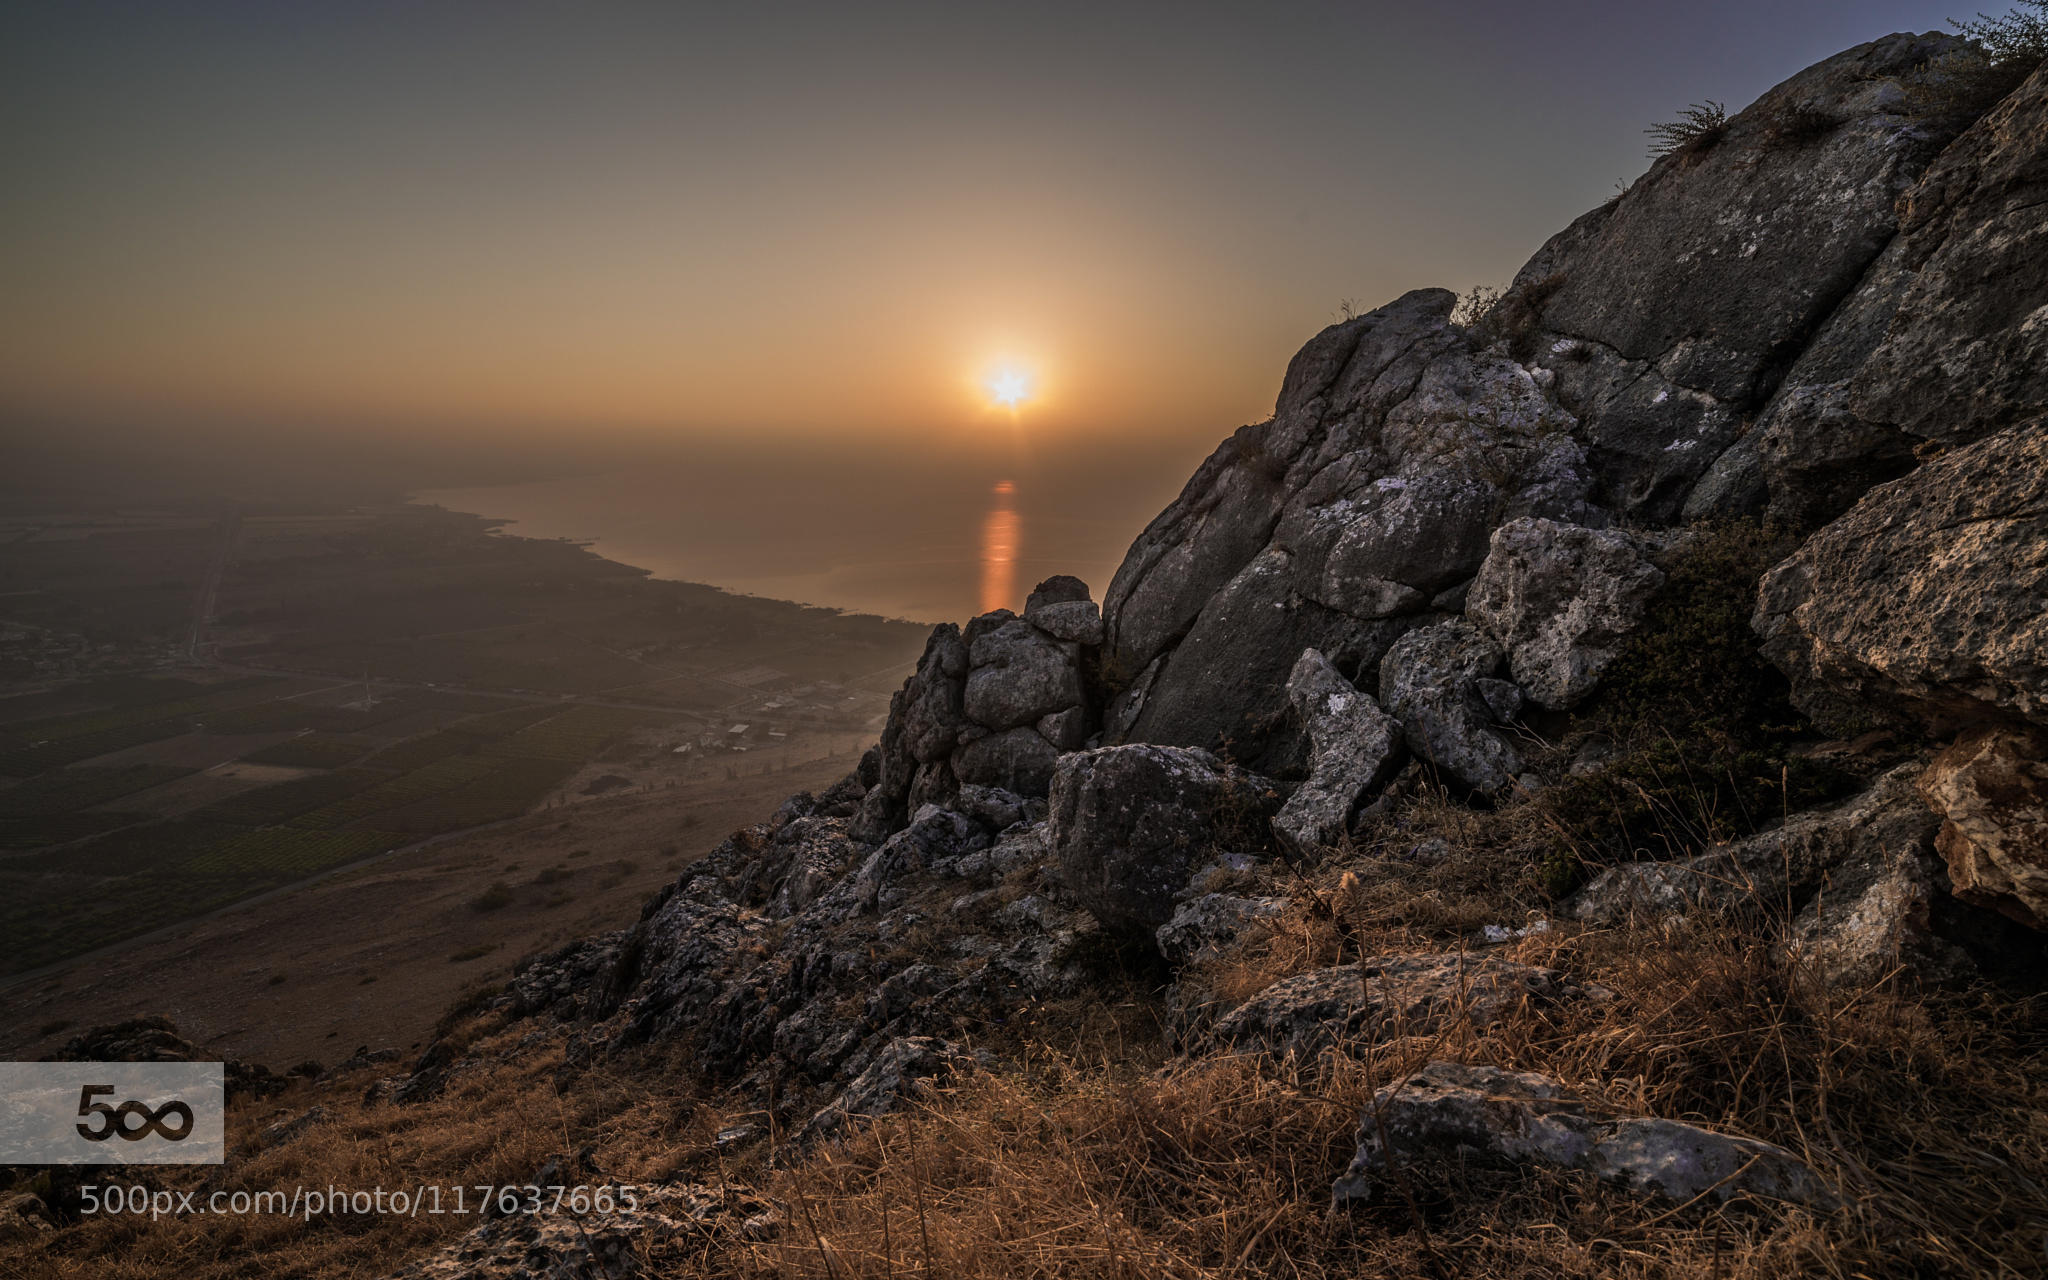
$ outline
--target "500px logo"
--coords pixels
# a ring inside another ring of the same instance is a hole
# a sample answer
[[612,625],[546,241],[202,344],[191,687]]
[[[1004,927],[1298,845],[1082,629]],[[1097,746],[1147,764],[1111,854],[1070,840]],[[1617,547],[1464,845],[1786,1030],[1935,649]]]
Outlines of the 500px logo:
[[[117,1107],[91,1100],[96,1096],[113,1094],[117,1091],[110,1085],[82,1086],[78,1115],[97,1115],[106,1122],[99,1129],[81,1122],[75,1126],[79,1134],[92,1141],[99,1142],[116,1136],[129,1141],[137,1141],[154,1134],[171,1141],[179,1141],[188,1137],[194,1128],[194,1112],[184,1100],[173,1099],[152,1110],[146,1103],[133,1100],[124,1101]],[[165,1118],[174,1115],[181,1119],[182,1123],[175,1131],[165,1124]],[[128,1117],[141,1117],[141,1123],[131,1129],[127,1123]]]
[[0,1062],[0,1165],[23,1164],[124,1165],[221,1163],[224,1158],[224,1065],[217,1062]]

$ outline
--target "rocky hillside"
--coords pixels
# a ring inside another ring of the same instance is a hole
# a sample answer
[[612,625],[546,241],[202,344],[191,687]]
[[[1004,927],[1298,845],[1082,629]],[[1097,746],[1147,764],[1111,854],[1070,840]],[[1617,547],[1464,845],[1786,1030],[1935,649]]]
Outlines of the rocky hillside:
[[[1075,578],[1042,582],[1024,607],[937,628],[859,770],[736,834],[647,905],[637,926],[529,961],[486,1011],[493,1035],[562,1040],[564,1087],[672,1053],[742,1121],[717,1137],[721,1163],[660,1214],[605,1219],[631,1249],[489,1224],[408,1274],[502,1274],[514,1254],[577,1275],[622,1274],[684,1233],[705,1273],[893,1274],[942,1249],[960,1274],[1203,1274],[1376,1266],[1388,1274],[1739,1274],[2022,1273],[2042,1259],[2048,900],[2048,68],[1971,100],[1954,38],[1895,34],[1823,61],[1679,145],[1618,197],[1556,234],[1486,306],[1421,289],[1315,335],[1287,367],[1273,416],[1227,438],[1135,542],[1099,605]],[[916,1182],[953,1216],[935,1247],[926,1200],[890,1199],[892,1111],[949,1115],[953,1143],[994,1143],[991,1114],[1058,1133],[1073,1177],[1017,1162]],[[960,1188],[1024,1182],[1039,1210],[1087,1194],[1071,1254],[1009,1250]],[[428,1103],[497,1061],[454,1035],[371,1094],[387,1109]],[[1141,1008],[1157,1045],[1060,1076],[1051,1043]],[[745,1229],[701,1225],[752,1150]],[[1089,1080],[1129,1079],[1125,1100],[1066,1130]],[[1358,1104],[1301,1128],[1324,1097]],[[1298,1144],[1282,1171],[1265,1130]],[[1232,1219],[1240,1193],[1270,1221]]]

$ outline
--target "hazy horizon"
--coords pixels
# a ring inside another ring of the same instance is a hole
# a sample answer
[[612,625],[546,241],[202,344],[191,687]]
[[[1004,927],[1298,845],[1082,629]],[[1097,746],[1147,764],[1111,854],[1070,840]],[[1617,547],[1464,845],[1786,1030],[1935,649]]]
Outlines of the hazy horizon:
[[[1709,6],[1475,4],[1453,12],[1377,6],[1037,8],[795,6],[731,13],[528,5],[79,5],[14,7],[0,23],[0,166],[12,198],[0,210],[0,429],[15,461],[12,494],[132,483],[225,492],[466,488],[626,473],[719,475],[708,511],[736,490],[778,505],[783,532],[718,540],[732,519],[664,519],[685,498],[636,484],[644,508],[598,531],[628,562],[680,566],[711,582],[853,582],[862,553],[880,565],[937,543],[957,565],[997,482],[1017,484],[1021,575],[1057,554],[1101,572],[1218,440],[1269,413],[1288,357],[1347,305],[1368,310],[1413,287],[1502,284],[1546,238],[1645,169],[1643,127],[1704,98],[1739,106],[1812,61],[1896,29],[1934,29],[1959,12],[1945,3],[1748,4]],[[990,393],[1000,369],[1029,389],[1013,409]],[[787,563],[806,546],[827,561],[807,577]]]

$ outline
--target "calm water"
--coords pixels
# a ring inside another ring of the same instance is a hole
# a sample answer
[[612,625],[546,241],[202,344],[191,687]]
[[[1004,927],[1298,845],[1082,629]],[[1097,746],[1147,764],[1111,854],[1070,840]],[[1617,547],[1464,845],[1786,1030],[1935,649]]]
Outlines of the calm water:
[[961,461],[868,463],[856,458],[732,457],[656,465],[533,483],[420,492],[417,500],[513,521],[508,531],[529,537],[591,539],[600,555],[668,578],[708,583],[739,592],[923,621],[960,620],[991,607],[1019,608],[1032,585],[1055,572],[1083,577],[1099,599],[1132,539],[1181,486],[1201,452],[1182,448],[1067,472],[1056,466]]

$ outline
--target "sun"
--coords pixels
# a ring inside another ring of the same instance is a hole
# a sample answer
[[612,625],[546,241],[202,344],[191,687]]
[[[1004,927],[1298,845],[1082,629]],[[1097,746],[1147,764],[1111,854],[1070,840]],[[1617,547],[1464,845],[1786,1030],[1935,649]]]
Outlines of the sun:
[[1031,390],[1030,376],[1017,368],[1006,367],[998,370],[990,376],[987,386],[994,402],[1014,410],[1021,402],[1029,397]]

